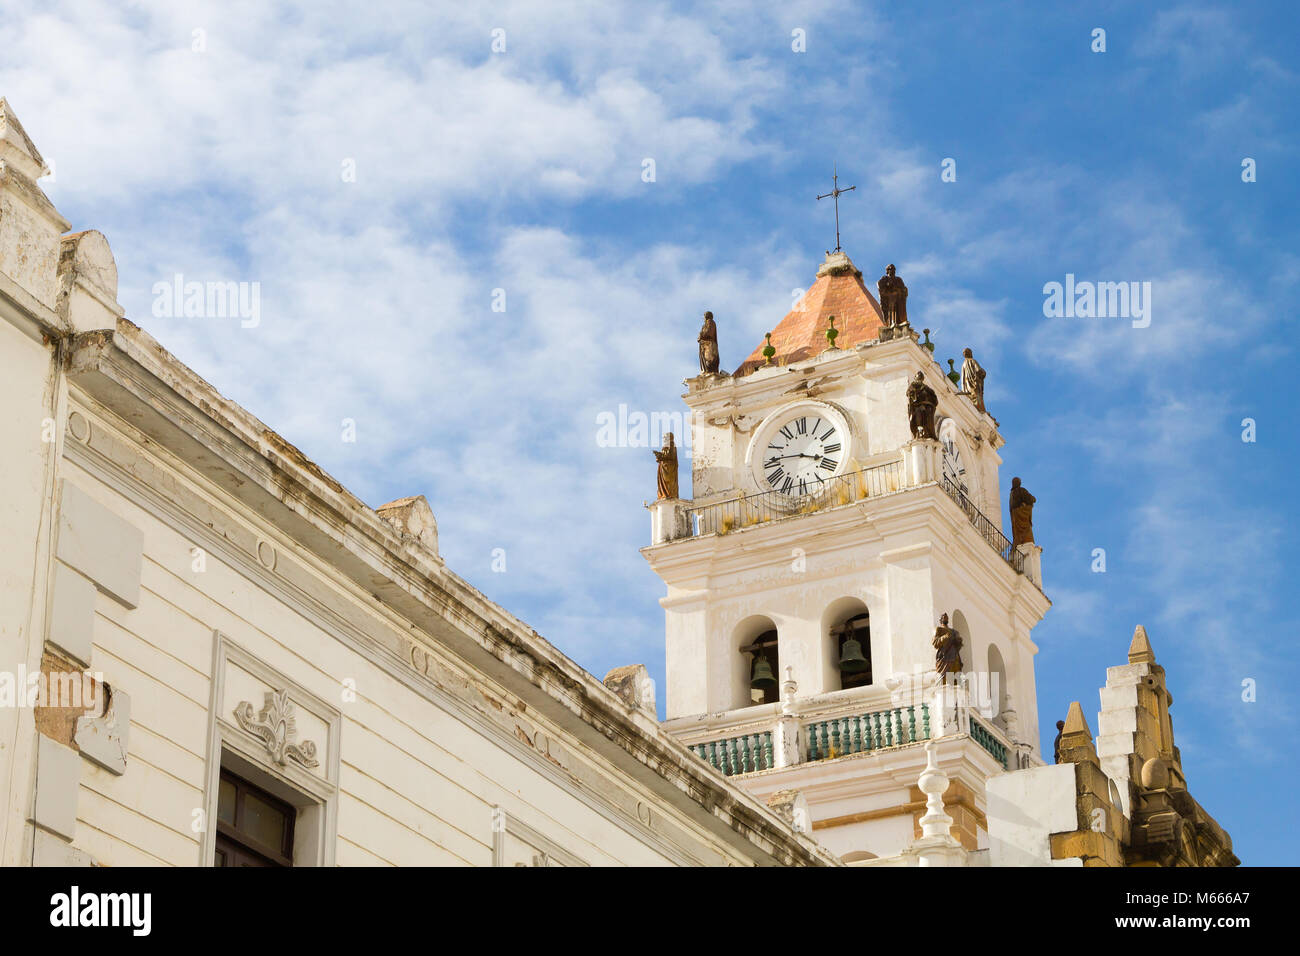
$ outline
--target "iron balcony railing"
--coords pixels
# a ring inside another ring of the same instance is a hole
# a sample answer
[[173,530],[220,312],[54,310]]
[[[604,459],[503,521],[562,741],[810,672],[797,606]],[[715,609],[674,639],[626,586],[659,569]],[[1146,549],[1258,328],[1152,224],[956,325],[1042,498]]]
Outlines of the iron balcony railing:
[[982,513],[960,488],[956,486],[948,476],[944,475],[941,482],[942,488],[964,512],[968,519],[985,541],[1007,561],[1016,572],[1024,574],[1024,555],[1013,547],[1012,543],[992,521]]
[[[689,508],[691,536],[727,533],[798,515],[804,515],[899,491],[905,487],[903,461],[891,461],[819,482],[805,495],[791,495],[775,490],[753,495],[742,494],[729,500]],[[1019,573],[1024,573],[1024,556],[1001,531],[948,476],[943,475],[940,486],[961,509],[977,532]]]
[[776,490],[754,495],[744,495],[721,502],[690,508],[692,536],[727,533],[796,515],[802,515],[838,507],[857,501],[898,491],[904,487],[902,461],[893,461],[806,485],[807,495],[788,495]]

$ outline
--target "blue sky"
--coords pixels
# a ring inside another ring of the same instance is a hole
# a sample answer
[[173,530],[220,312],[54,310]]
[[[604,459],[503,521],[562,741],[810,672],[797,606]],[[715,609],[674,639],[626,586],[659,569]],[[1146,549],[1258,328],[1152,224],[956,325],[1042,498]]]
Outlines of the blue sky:
[[[629,4],[309,4],[14,4],[0,0],[0,88],[56,172],[43,186],[75,228],[100,228],[114,246],[126,313],[217,387],[277,429],[372,505],[421,492],[433,503],[448,564],[596,674],[638,660],[663,681],[661,586],[637,551],[647,543],[654,465],[646,448],[598,448],[595,417],[618,407],[680,412],[681,379],[694,373],[699,313],[716,313],[725,368],[736,366],[788,309],[834,241],[832,210],[812,197],[829,189],[831,162],[856,190],[841,202],[843,247],[871,279],[891,260],[909,285],[911,321],[931,327],[942,360],[971,345],[989,373],[987,400],[1005,438],[1002,494],[1017,473],[1039,499],[1035,520],[1053,610],[1035,631],[1040,719],[1046,731],[1076,698],[1093,724],[1106,666],[1122,663],[1135,624],[1144,623],[1173,688],[1175,729],[1193,794],[1228,828],[1246,864],[1296,863],[1300,837],[1270,824],[1298,781],[1288,742],[1296,724],[1296,620],[1284,568],[1295,568],[1292,364],[1298,283],[1295,13],[1287,3],[1002,5],[785,3],[778,6]],[[1122,319],[1045,318],[1042,286],[1070,273],[1084,280],[1152,282],[1152,324],[1138,330]],[[153,317],[151,288],[178,273],[191,280],[260,282],[261,322]],[[956,182],[940,181],[943,159],[956,160]],[[1242,442],[1243,418],[1256,420],[1257,441]],[[355,420],[357,441],[342,442],[341,420]],[[1242,182],[1244,158],[1256,160],[1257,182]],[[1106,548],[1106,573],[1090,571],[1097,548]],[[505,573],[491,571],[494,548],[506,551]],[[1096,27],[1106,30],[1106,52],[1091,51]],[[505,30],[505,52],[492,53],[492,30]],[[506,312],[492,311],[493,289],[505,289]],[[793,30],[805,31],[806,52],[792,51]],[[655,160],[655,182],[641,180],[644,159]]]

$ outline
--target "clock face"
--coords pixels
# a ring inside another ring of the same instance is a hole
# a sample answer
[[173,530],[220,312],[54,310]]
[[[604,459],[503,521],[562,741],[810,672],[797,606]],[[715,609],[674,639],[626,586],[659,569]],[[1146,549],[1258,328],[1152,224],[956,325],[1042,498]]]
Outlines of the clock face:
[[949,418],[943,421],[939,429],[939,440],[942,447],[942,466],[944,476],[958,489],[965,494],[969,494],[969,489],[965,464],[962,458],[960,447],[956,440],[957,426],[953,419]]
[[771,431],[761,452],[761,472],[766,486],[787,495],[802,496],[825,490],[827,481],[839,473],[841,464],[847,458],[846,437],[841,427],[824,414],[814,409],[802,409],[787,417]]

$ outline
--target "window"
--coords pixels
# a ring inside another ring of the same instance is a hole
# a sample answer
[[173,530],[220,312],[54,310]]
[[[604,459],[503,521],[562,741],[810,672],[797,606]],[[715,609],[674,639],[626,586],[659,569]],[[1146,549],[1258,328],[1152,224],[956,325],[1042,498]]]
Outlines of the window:
[[292,867],[293,844],[296,809],[223,768],[219,782],[216,843],[214,865],[218,867]]

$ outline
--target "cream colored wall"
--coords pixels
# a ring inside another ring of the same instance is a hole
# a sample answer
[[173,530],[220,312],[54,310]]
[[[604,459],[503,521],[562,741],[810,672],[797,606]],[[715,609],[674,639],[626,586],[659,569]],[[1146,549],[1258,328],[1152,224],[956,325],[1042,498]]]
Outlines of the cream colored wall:
[[[196,810],[204,806],[214,632],[219,632],[342,712],[337,855],[338,864],[487,865],[492,860],[491,807],[498,804],[590,864],[658,865],[670,862],[665,855],[594,810],[455,715],[412,692],[383,669],[335,639],[236,568],[208,553],[204,572],[192,571],[194,542],[83,467],[65,461],[64,477],[144,532],[140,606],[131,611],[101,593],[97,598],[92,669],[132,697],[130,756],[123,777],[86,763],[79,796],[76,846],[108,865],[200,864],[200,835],[192,829]],[[402,627],[382,613],[371,613],[369,627],[402,641]],[[322,573],[317,578],[333,590],[336,603],[365,604]],[[284,556],[292,554],[292,545],[265,527],[257,529]],[[343,700],[344,679],[355,681],[356,701]],[[580,745],[568,744],[564,760],[582,760]],[[94,430],[111,427],[88,410]],[[549,728],[557,741],[567,739],[563,728]],[[630,785],[606,775],[610,788]]]
[[[45,420],[57,420],[58,393],[55,385],[53,350],[6,321],[0,320],[0,355],[4,356],[0,381],[0,448],[4,448],[0,477],[0,525],[6,546],[0,548],[0,669],[14,674],[39,670],[45,616],[44,593],[48,555],[49,508],[47,500],[57,442],[46,442]],[[34,756],[34,726],[32,710],[21,707],[0,707],[0,801],[11,810],[0,815],[0,863],[11,866],[21,860],[23,820],[30,802],[31,775]]]

